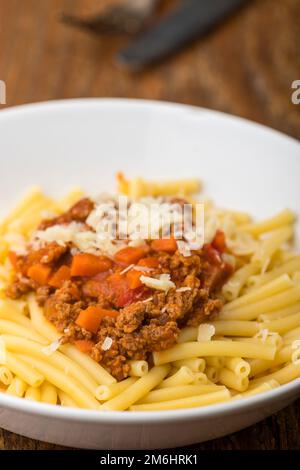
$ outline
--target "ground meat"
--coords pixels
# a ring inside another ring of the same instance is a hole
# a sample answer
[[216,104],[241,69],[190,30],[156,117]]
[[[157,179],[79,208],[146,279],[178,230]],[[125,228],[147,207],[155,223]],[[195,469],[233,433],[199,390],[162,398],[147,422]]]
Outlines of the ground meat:
[[137,330],[142,324],[146,314],[145,309],[145,305],[140,302],[139,303],[135,303],[123,309],[117,318],[115,327],[120,331],[126,333],[131,333]]
[[[221,253],[211,245],[205,245],[202,250],[194,251],[191,256],[186,257],[177,252],[173,254],[151,252],[151,243],[147,243],[144,256],[158,257],[159,266],[149,273],[149,277],[165,273],[169,274],[176,287],[166,292],[148,289],[144,284],[130,290],[125,273],[121,274],[125,267],[112,262],[110,268],[91,277],[74,277],[64,282],[61,288],[56,289],[47,285],[38,285],[27,277],[28,269],[36,263],[45,264],[51,268],[51,274],[63,265],[70,266],[72,261],[72,251],[69,245],[61,246],[54,242],[36,250],[30,244],[27,255],[16,257],[16,273],[14,281],[7,292],[10,297],[16,298],[35,290],[38,303],[43,306],[46,318],[53,323],[62,335],[62,341],[71,343],[85,339],[93,343],[90,354],[96,361],[100,363],[115,377],[120,381],[128,376],[130,368],[128,359],[151,361],[153,351],[161,351],[174,345],[182,328],[188,325],[196,326],[209,318],[213,318],[221,309],[222,303],[217,297],[221,288],[232,272],[232,268],[222,261]],[[86,219],[94,207],[94,203],[85,197],[64,214],[53,219],[43,221],[39,229],[44,229],[56,224],[66,224],[74,221],[86,224]],[[77,325],[76,320],[81,311],[93,305],[106,309],[118,310],[117,316],[107,316],[102,319],[98,330],[95,334]],[[103,345],[107,337],[112,339],[112,346],[107,350],[103,350]]]
[[94,203],[88,198],[84,198],[79,201],[66,212],[63,214],[55,218],[45,220],[40,224],[39,229],[44,230],[54,225],[61,224],[66,224],[74,221],[76,222],[80,222],[84,223],[94,207]]
[[26,277],[20,276],[15,276],[15,277],[13,281],[6,289],[6,295],[11,298],[13,299],[17,299],[28,293],[33,290],[37,287],[36,283],[30,279]]
[[179,281],[185,278],[189,275],[199,276],[203,263],[200,256],[195,254],[189,257],[185,257],[178,252],[173,255],[168,255],[164,254],[160,256],[159,260],[164,272],[168,273],[172,272],[172,279],[175,281]]
[[[63,332],[69,325],[74,323],[81,310],[87,308],[87,303],[83,300],[81,298],[80,290],[75,282],[66,281],[61,289],[57,289],[56,292],[47,299],[44,304],[44,312],[46,317],[49,321],[53,322],[59,331]],[[80,339],[77,336],[76,339]]]
[[36,292],[36,297],[37,301],[40,306],[44,306],[44,305],[50,296],[50,295],[53,290],[51,287],[47,286],[42,286],[38,288]]

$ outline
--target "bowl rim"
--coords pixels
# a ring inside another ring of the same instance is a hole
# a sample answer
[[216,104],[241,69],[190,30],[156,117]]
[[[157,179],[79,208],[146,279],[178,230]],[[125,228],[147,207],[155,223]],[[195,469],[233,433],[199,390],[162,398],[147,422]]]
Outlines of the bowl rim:
[[225,402],[199,407],[174,410],[128,412],[130,411],[106,411],[70,408],[26,400],[22,398],[10,396],[0,393],[0,407],[16,410],[29,415],[35,415],[62,420],[91,423],[111,424],[115,423],[122,424],[147,424],[181,422],[188,421],[196,421],[209,418],[218,418],[229,415],[242,413],[246,411],[250,411],[256,408],[262,408],[281,398],[289,398],[296,399],[295,394],[300,395],[300,377],[288,383],[271,390],[247,398],[235,400],[230,400]]
[[[263,407],[276,400],[287,398],[293,399],[300,395],[300,377],[275,389],[250,397],[234,401],[234,400],[201,407],[184,409],[146,412],[110,411],[101,412],[97,410],[93,410],[70,408],[30,401],[0,393],[0,408],[13,409],[31,415],[38,415],[61,420],[108,424],[114,423],[130,425],[143,424],[167,423],[197,420],[223,416],[248,411],[258,407]],[[6,108],[0,111],[0,124],[7,119],[11,119],[38,113],[57,112],[64,110],[69,110],[75,107],[83,108],[96,107],[103,105],[114,107],[151,108],[155,111],[159,112],[171,110],[175,112],[190,114],[206,115],[215,118],[237,125],[245,126],[269,135],[269,137],[286,140],[289,144],[296,145],[300,148],[300,144],[298,140],[277,130],[241,117],[210,109],[185,104],[143,99],[113,98],[72,98],[68,99],[56,100],[25,104]]]
[[70,109],[75,106],[83,108],[92,106],[95,107],[103,105],[129,107],[139,109],[137,108],[147,107],[159,111],[166,111],[170,110],[188,115],[206,115],[213,118],[221,119],[230,123],[237,125],[247,126],[253,130],[258,130],[261,132],[268,133],[270,137],[284,139],[292,144],[300,145],[300,141],[295,138],[276,129],[246,118],[221,111],[189,104],[150,99],[103,97],[105,98],[89,97],[83,98],[74,98],[60,99],[21,104],[4,108],[0,112],[0,126],[2,119],[18,117],[21,113],[25,115],[38,112],[44,112]]

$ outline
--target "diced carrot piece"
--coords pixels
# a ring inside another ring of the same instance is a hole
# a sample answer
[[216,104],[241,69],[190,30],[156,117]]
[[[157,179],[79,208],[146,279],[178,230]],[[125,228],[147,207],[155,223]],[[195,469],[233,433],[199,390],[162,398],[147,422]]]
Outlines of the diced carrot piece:
[[90,353],[94,345],[94,344],[92,341],[88,340],[78,340],[74,342],[74,343],[77,348],[78,349],[82,352],[86,354]]
[[8,257],[14,269],[18,268],[17,267],[17,262],[18,258],[17,254],[13,251],[9,251],[8,253]]
[[212,242],[213,249],[214,248],[221,253],[223,253],[226,249],[226,240],[224,232],[218,229]]
[[97,333],[101,323],[102,319],[107,316],[115,319],[119,312],[115,310],[107,310],[102,308],[98,306],[91,306],[86,309],[81,311],[78,316],[76,320],[76,324],[85,329],[93,333]]
[[114,258],[116,262],[129,265],[131,264],[135,264],[143,257],[145,252],[142,248],[136,247],[127,247],[122,249],[115,254]]
[[58,288],[62,287],[63,283],[68,280],[70,279],[71,273],[70,267],[63,265],[53,274],[49,281],[49,285],[53,287]]
[[143,285],[141,281],[140,282],[140,278],[143,273],[135,270],[132,270],[128,272],[127,271],[126,276],[129,288],[131,289],[135,289],[142,286]]
[[177,243],[175,239],[173,238],[169,238],[171,239],[161,239],[153,240],[151,244],[151,248],[155,251],[158,252],[163,251],[169,253],[174,253],[177,249]]
[[85,254],[81,253],[74,256],[72,260],[71,269],[71,276],[94,276],[101,272],[104,272],[109,270],[112,264],[110,260],[103,256],[96,256],[92,254]]
[[40,263],[32,265],[27,271],[28,277],[29,277],[36,282],[41,285],[46,285],[50,276],[51,272],[51,268],[48,266]]
[[158,258],[152,257],[147,257],[139,260],[138,265],[141,266],[151,268],[156,268],[159,266],[159,262]]

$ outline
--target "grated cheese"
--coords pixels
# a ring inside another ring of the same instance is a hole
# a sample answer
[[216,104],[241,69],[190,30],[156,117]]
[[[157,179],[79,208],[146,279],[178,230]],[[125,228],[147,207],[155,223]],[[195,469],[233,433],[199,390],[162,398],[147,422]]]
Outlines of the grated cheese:
[[162,274],[157,278],[153,278],[141,275],[143,276],[140,277],[140,281],[148,287],[152,288],[153,289],[164,291],[166,292],[173,288],[177,287],[176,286],[171,280],[169,274]]
[[150,297],[142,301],[142,303],[147,303],[153,300],[153,297]]
[[298,339],[293,341],[291,346],[293,350],[299,348],[300,346],[300,340]]
[[198,332],[197,341],[201,342],[202,341],[211,341],[211,339],[215,334],[215,328],[213,325],[204,323],[200,325],[199,324]]
[[177,289],[176,288],[176,292],[185,292],[193,290],[190,288],[192,287],[181,287]]
[[111,337],[106,337],[101,347],[102,350],[104,351],[108,351],[111,347],[113,343],[113,341]]
[[51,343],[47,346],[43,348],[42,349],[43,354],[47,355],[45,356],[50,356],[59,349],[59,348],[61,344],[61,338],[59,338]]
[[191,256],[191,250],[189,245],[187,242],[179,240],[177,240],[177,247],[179,252],[182,256],[187,257]]
[[132,269],[132,267],[133,269],[135,265],[133,264],[130,265],[122,270],[120,273],[120,275],[122,275],[126,273]]

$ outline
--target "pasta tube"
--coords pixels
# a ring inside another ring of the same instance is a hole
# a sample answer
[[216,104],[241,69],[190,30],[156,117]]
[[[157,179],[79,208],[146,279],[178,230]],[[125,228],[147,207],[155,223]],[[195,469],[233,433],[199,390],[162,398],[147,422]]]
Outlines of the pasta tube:
[[165,364],[177,360],[185,359],[193,357],[219,356],[255,358],[266,359],[274,359],[276,348],[268,345],[258,344],[253,344],[245,342],[210,341],[208,342],[194,342],[179,344],[167,350],[153,353],[154,364],[157,365]]
[[187,397],[200,395],[221,390],[225,390],[223,386],[218,386],[214,384],[207,384],[203,385],[187,385],[162,389],[157,389],[150,392],[136,404],[144,404],[160,402],[173,400]]
[[143,377],[139,379],[132,385],[124,391],[101,406],[101,410],[116,410],[120,411],[128,409],[132,405],[146,395],[161,382],[170,370],[170,365],[163,365],[161,366],[155,367],[149,371],[149,373]]
[[56,405],[57,403],[57,391],[55,387],[51,384],[49,382],[45,381],[41,386],[40,390],[41,396],[40,401],[46,403]]
[[37,401],[37,402],[41,401],[41,393],[39,388],[28,387],[25,393],[25,399],[33,401]]
[[186,408],[191,408],[210,405],[215,403],[222,402],[229,400],[231,396],[229,390],[225,389],[221,390],[207,394],[173,400],[147,404],[135,405],[130,407],[130,411],[160,411],[177,409]]
[[240,392],[244,392],[247,390],[249,383],[248,377],[246,376],[237,375],[233,372],[226,368],[224,368],[220,370],[219,375],[219,382],[227,387]]
[[6,390],[6,393],[10,395],[22,398],[24,395],[27,388],[27,386],[25,382],[21,379],[18,377],[14,377],[14,378],[11,383]]

